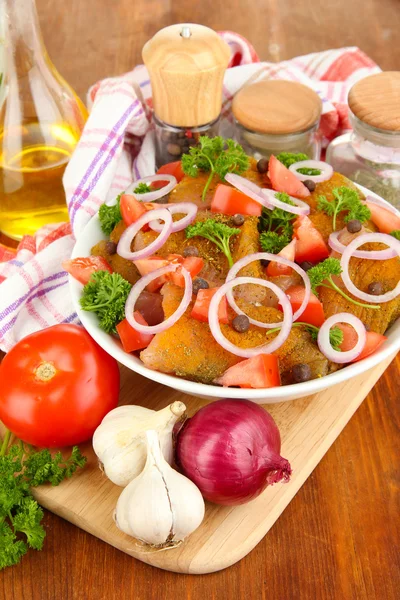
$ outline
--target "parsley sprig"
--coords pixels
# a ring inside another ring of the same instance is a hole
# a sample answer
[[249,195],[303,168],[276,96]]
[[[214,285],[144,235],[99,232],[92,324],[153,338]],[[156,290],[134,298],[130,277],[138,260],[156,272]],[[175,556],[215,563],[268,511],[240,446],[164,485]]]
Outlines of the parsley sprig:
[[74,447],[69,458],[64,460],[60,452],[52,455],[48,449],[36,451],[33,447],[28,447],[21,441],[10,445],[11,433],[7,430],[1,443],[0,456],[0,569],[17,564],[29,548],[41,550],[46,533],[42,525],[43,511],[31,494],[31,488],[46,483],[50,483],[55,486],[65,479],[71,477],[77,468],[81,468],[86,464],[86,459],[80,452],[78,447]]
[[336,230],[336,223],[338,214],[342,211],[348,211],[348,212],[344,219],[347,222],[354,219],[358,220],[362,223],[370,219],[371,213],[368,207],[362,203],[356,190],[343,186],[332,189],[333,200],[329,201],[325,196],[320,196],[318,201],[317,208],[325,213],[329,216],[333,216],[333,229]]
[[391,237],[392,236],[396,239],[400,241],[400,230],[395,230],[390,233]]
[[[343,341],[344,337],[343,331],[339,327],[335,326],[330,329],[329,335],[330,343],[333,349],[337,351],[341,351],[340,347]],[[304,326],[305,328],[311,336],[312,339],[316,341],[318,337],[319,329],[318,327],[305,322],[300,322],[298,321],[294,323],[293,322],[292,327],[299,326]],[[273,333],[280,331],[279,327],[268,330],[268,334]]]
[[142,194],[147,193],[152,191],[150,187],[147,183],[142,182],[138,184],[138,186],[132,191],[137,194]]
[[223,181],[228,172],[240,174],[249,168],[249,160],[242,147],[232,139],[224,139],[219,136],[212,138],[205,136],[200,136],[199,141],[199,145],[190,147],[189,154],[182,155],[182,168],[184,173],[192,177],[197,177],[199,170],[211,173],[210,174],[203,190],[202,199],[204,201],[209,187],[214,176],[216,173]]
[[277,254],[290,243],[291,239],[288,235],[284,234],[279,234],[275,231],[261,232],[259,240],[262,251],[274,254]]
[[306,154],[302,153],[301,153],[280,152],[276,157],[284,166],[288,168],[293,164],[301,161],[308,160],[309,158]]
[[110,235],[113,230],[118,223],[122,220],[122,216],[120,210],[120,199],[122,194],[117,196],[115,205],[111,206],[104,204],[100,205],[99,214],[100,225],[102,230],[106,235]]
[[229,266],[233,267],[233,260],[230,249],[230,239],[231,237],[240,233],[240,229],[232,228],[225,224],[218,222],[211,218],[207,219],[208,220],[198,222],[188,226],[185,231],[187,239],[197,236],[203,237],[211,241],[224,253],[228,260]]
[[362,303],[352,298],[348,295],[340,288],[336,284],[332,278],[332,276],[339,276],[342,272],[342,268],[340,262],[337,258],[330,257],[316,265],[307,271],[310,281],[313,293],[318,296],[318,287],[324,287],[334,290],[350,302],[358,306],[365,308],[369,308],[379,310],[380,306],[378,305]]
[[[276,206],[273,210],[263,208],[259,223],[259,228],[260,232],[276,232],[278,235],[283,237],[287,241],[285,245],[291,241],[293,233],[293,226],[292,221],[296,219],[296,215],[288,212]],[[282,202],[292,205],[294,205],[288,194],[281,192],[276,192],[275,197]],[[264,236],[265,244],[268,245],[275,240],[274,236]],[[279,242],[283,244],[283,239]]]
[[116,325],[125,318],[125,303],[132,287],[133,286],[119,274],[115,272],[110,274],[108,271],[98,271],[93,273],[89,282],[84,286],[80,302],[81,306],[84,310],[96,313],[99,320],[99,327],[108,333],[116,332]]

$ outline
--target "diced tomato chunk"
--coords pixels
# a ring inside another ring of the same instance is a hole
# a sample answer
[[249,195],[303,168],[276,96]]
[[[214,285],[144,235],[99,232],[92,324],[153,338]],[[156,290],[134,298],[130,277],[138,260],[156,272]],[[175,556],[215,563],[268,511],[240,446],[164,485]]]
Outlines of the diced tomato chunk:
[[224,387],[235,386],[242,388],[266,388],[275,387],[280,385],[280,378],[278,358],[272,354],[260,354],[260,355],[244,360],[229,368],[216,382]]
[[[204,260],[200,257],[187,257],[185,258],[181,257],[184,261],[180,264],[191,274],[192,280],[202,269],[204,265]],[[171,281],[176,285],[180,287],[185,287],[185,281],[180,269],[174,272],[169,274]]]
[[[199,289],[196,300],[191,313],[191,317],[203,322],[208,322],[208,313],[211,300],[214,295],[219,288],[211,288],[207,289]],[[221,323],[229,323],[226,297],[224,296],[219,304],[218,313],[218,318]]]
[[228,215],[233,215],[238,214],[260,216],[262,209],[262,205],[243,193],[230,186],[223,184],[218,184],[215,191],[211,204],[211,211]]
[[[286,265],[273,261],[268,264],[266,271],[267,276],[271,277],[285,275],[291,275],[292,271],[292,268]],[[279,252],[277,256],[280,256],[292,261],[296,260],[295,259],[296,239],[294,239]]]
[[[143,276],[158,269],[169,265],[169,261],[165,259],[161,258],[157,256],[152,256],[145,259],[140,259],[133,261],[139,272]],[[168,273],[155,279],[148,284],[145,288],[150,292],[155,292],[163,286],[168,280]]]
[[316,263],[329,257],[330,251],[321,234],[314,226],[311,220],[306,216],[301,215],[297,217],[294,223],[294,235],[297,241],[296,246],[295,258],[297,263],[308,261],[312,263]]
[[[134,329],[125,318],[125,319],[116,326],[117,331],[124,349],[128,353],[146,348],[155,336],[152,334],[144,334]],[[147,325],[147,323],[139,311],[135,311],[134,315],[137,322],[143,325]]]
[[365,203],[371,211],[371,219],[378,228],[381,233],[389,234],[395,230],[400,230],[400,217],[399,217],[390,211],[371,202],[366,201]]
[[[123,194],[120,200],[120,209],[121,213],[124,223],[128,226],[137,221],[141,216],[147,212],[146,206],[135,198],[133,195]],[[150,229],[147,223],[143,228],[144,231]]]
[[71,275],[78,281],[84,285],[88,283],[92,274],[97,271],[107,271],[111,273],[113,272],[112,268],[106,260],[100,256],[92,256],[88,257],[82,257],[73,259],[63,260],[62,265],[63,269]]
[[306,186],[297,178],[295,174],[290,171],[272,154],[269,159],[268,168],[268,175],[274,190],[279,192],[283,192],[298,198],[305,198],[309,196],[310,192]]
[[[351,362],[357,362],[370,355],[380,347],[387,338],[383,335],[372,331],[366,331],[366,343],[360,355]],[[344,335],[343,341],[339,348],[343,352],[351,350],[356,345],[358,338],[356,331],[353,327],[345,323],[338,323],[336,326],[341,329]]]
[[[304,311],[297,320],[298,321],[308,323],[317,327],[321,326],[325,320],[323,306],[319,299],[312,293],[311,293],[309,302]],[[300,307],[304,299],[305,291],[305,287],[298,285],[300,286],[292,286],[286,290],[286,294],[288,297],[292,307],[293,313],[295,313]]]
[[[184,173],[182,167],[180,159],[179,161],[175,161],[164,165],[158,169],[156,174],[159,175],[166,174],[171,175],[175,177],[178,183],[183,179]],[[158,181],[154,181],[151,185],[151,189],[159,189],[165,186],[169,182]]]

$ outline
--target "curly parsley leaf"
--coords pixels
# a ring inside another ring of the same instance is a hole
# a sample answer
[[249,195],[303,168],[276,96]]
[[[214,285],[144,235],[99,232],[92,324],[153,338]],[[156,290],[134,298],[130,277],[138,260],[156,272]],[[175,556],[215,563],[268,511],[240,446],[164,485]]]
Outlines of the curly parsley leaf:
[[99,214],[100,225],[102,230],[106,235],[110,235],[113,230],[118,223],[122,220],[122,216],[120,210],[120,199],[122,195],[121,193],[116,199],[116,204],[112,206],[109,206],[105,204],[100,205]]
[[368,207],[363,204],[356,190],[343,186],[332,189],[333,201],[328,201],[325,196],[320,196],[317,205],[318,210],[325,212],[329,216],[333,216],[333,229],[336,230],[336,222],[338,214],[342,211],[347,211],[347,215],[345,217],[345,222],[352,220],[358,220],[362,223],[370,219],[371,213]]
[[392,236],[396,239],[400,241],[400,230],[395,230],[390,233],[391,237]]
[[116,325],[122,321],[125,317],[125,303],[132,287],[132,285],[116,272],[112,273],[105,271],[98,271],[93,273],[89,282],[84,286],[80,302],[81,306],[84,310],[93,312],[98,316],[100,328],[109,333],[116,332]]
[[137,194],[142,194],[146,193],[151,192],[151,188],[150,187],[147,183],[142,182],[132,191]]
[[[343,341],[344,337],[343,331],[338,327],[336,326],[331,328],[329,333],[330,343],[333,349],[337,351],[341,351],[340,347]],[[313,340],[317,341],[318,338],[319,328],[315,326],[304,323],[297,322],[293,324],[293,326],[298,325],[305,325],[308,332]]]
[[211,172],[202,193],[202,200],[205,200],[206,194],[215,173],[223,180],[229,172],[240,174],[249,168],[249,160],[242,147],[238,143],[231,139],[224,140],[220,135],[213,138],[205,136],[200,136],[198,145],[190,147],[189,154],[184,154],[181,161],[183,172],[192,177],[197,177],[200,169],[200,171]]
[[230,239],[231,237],[240,233],[240,229],[232,228],[225,224],[218,222],[211,218],[204,221],[198,221],[198,222],[188,226],[185,231],[187,239],[197,236],[203,237],[211,241],[224,253],[228,260],[229,266],[233,267],[233,261],[230,248]]
[[260,234],[260,244],[262,251],[270,253],[277,254],[285,247],[290,243],[291,239],[288,235],[284,234],[281,235],[274,231],[268,231]]
[[[259,228],[260,232],[264,231],[268,232],[272,231],[291,239],[293,234],[293,226],[292,221],[296,219],[296,215],[288,212],[280,208],[276,207],[272,210],[263,208],[259,223]],[[290,199],[289,195],[283,192],[276,192],[275,197],[282,202],[292,205],[294,205],[293,201]]]
[[298,172],[298,173],[310,176],[317,176],[321,174],[321,170],[319,169],[308,167],[301,167],[295,170]]
[[293,164],[301,161],[308,160],[309,158],[306,154],[302,153],[298,153],[280,152],[276,157],[284,166],[288,168]]

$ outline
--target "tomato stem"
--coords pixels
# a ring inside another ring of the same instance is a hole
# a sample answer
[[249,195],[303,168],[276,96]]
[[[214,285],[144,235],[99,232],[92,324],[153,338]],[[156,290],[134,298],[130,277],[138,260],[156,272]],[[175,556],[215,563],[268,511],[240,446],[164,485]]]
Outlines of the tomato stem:
[[46,382],[52,379],[56,373],[56,369],[52,363],[48,362],[44,362],[39,365],[35,372],[35,377],[41,381]]
[[10,440],[11,435],[11,431],[7,429],[1,446],[0,453],[0,457],[4,457],[6,453],[7,448]]

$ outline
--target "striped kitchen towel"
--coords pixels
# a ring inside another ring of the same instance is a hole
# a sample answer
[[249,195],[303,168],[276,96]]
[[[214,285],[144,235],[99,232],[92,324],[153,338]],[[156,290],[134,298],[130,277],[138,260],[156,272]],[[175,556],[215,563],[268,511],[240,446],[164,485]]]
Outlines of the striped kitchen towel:
[[[15,251],[0,245],[0,349],[7,351],[17,342],[31,332],[62,322],[79,322],[69,297],[67,276],[60,263],[70,256],[76,238],[103,202],[112,200],[132,182],[155,171],[155,156],[153,139],[151,87],[147,70],[142,64],[123,76],[103,80],[94,85],[88,93],[89,118],[75,152],[65,172],[64,181],[71,223],[44,226],[35,236],[25,236]],[[351,47],[310,54],[279,63],[260,62],[254,49],[241,35],[225,31],[219,33],[230,47],[232,56],[224,81],[223,122],[223,135],[231,137],[233,132],[230,108],[233,95],[248,81],[266,77],[299,81],[315,89],[323,101],[323,114],[321,119],[320,132],[325,145],[334,137],[349,128],[346,103],[349,87],[360,78],[380,70],[359,48]]]

